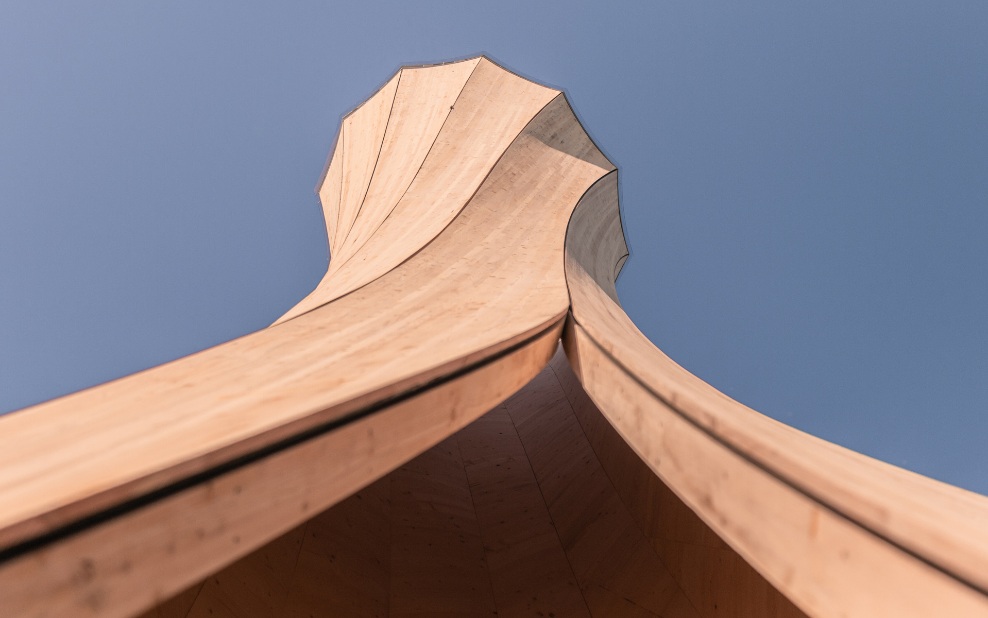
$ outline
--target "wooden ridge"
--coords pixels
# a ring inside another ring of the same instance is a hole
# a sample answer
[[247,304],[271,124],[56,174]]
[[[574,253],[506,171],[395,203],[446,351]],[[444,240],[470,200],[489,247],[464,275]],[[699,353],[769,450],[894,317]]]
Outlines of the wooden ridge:
[[567,353],[584,387],[619,433],[666,484],[746,560],[810,615],[832,616],[977,615],[988,613],[988,498],[898,468],[811,436],[742,406],[677,365],[646,339],[618,305],[613,283],[627,253],[620,222],[616,172],[602,178],[586,193],[575,211],[567,233],[566,274],[571,296],[571,316],[564,339]]

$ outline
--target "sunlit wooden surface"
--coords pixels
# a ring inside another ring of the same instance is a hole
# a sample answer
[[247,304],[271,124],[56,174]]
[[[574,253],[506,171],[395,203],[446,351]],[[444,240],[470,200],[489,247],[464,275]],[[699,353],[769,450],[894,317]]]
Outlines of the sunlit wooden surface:
[[627,254],[620,221],[616,172],[602,178],[583,197],[568,226],[566,265],[572,312],[564,337],[567,353],[583,386],[620,434],[662,480],[722,538],[806,612],[823,616],[981,615],[988,612],[988,498],[923,477],[805,434],[739,404],[677,365],[642,335],[618,304],[613,282]]
[[[780,424],[729,399],[676,365],[644,338],[620,307],[614,282],[627,256],[618,205],[618,172],[587,135],[562,92],[520,77],[482,57],[442,65],[401,68],[366,102],[345,116],[318,187],[333,260],[319,285],[271,327],[180,360],[0,418],[0,614],[17,616],[128,615],[397,615],[532,615],[821,616],[988,615],[988,500],[859,455]],[[573,370],[560,353],[549,363],[561,337]]]
[[149,612],[148,618],[173,616],[397,616],[420,615],[581,616],[656,616],[692,618],[721,615],[790,617],[803,615],[712,532],[661,483],[613,430],[580,387],[560,350],[550,365],[516,395],[427,452],[333,508]]

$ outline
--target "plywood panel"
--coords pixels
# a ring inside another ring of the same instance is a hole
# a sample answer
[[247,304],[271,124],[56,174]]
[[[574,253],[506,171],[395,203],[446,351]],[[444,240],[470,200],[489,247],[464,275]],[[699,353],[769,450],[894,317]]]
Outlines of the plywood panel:
[[[568,228],[567,270],[573,318],[566,332],[567,352],[582,383],[613,426],[669,487],[748,563],[806,612],[816,615],[923,615],[949,607],[959,613],[988,611],[988,599],[978,585],[988,570],[988,555],[978,548],[988,540],[988,500],[876,461],[805,434],[756,413],[720,393],[679,367],[648,342],[623,312],[613,297],[613,275],[624,259],[618,212],[616,175],[603,177],[582,199]],[[945,520],[957,521],[957,528],[942,525]],[[688,570],[691,577],[701,577],[692,566]],[[935,511],[944,517],[934,525]]]
[[8,562],[0,566],[0,597],[10,615],[67,615],[97,613],[102,616],[129,616],[162,601],[301,523],[449,435],[524,384],[528,377],[517,372],[526,365],[531,375],[548,361],[558,335],[557,330],[546,333],[543,338],[451,382],[450,389],[430,389],[367,417],[170,496]]
[[420,170],[427,155],[432,150],[439,133],[455,106],[467,80],[480,62],[480,57],[436,67],[411,67],[402,69],[401,77],[374,177],[349,235],[338,253],[336,268],[346,262],[377,230],[399,202]]
[[456,439],[462,452],[471,493],[483,539],[498,616],[590,616],[572,568],[568,562],[534,474],[511,418],[503,407],[498,407],[457,434]]
[[324,616],[383,617],[389,613],[391,521],[390,478],[385,477],[311,520],[306,525],[304,541],[287,590],[287,602],[281,615],[302,617]]
[[339,210],[342,186],[343,161],[344,157],[343,148],[344,143],[343,132],[342,125],[337,137],[326,172],[317,190],[318,195],[322,208],[326,225],[328,242],[331,254],[335,255],[337,250],[336,241],[336,232],[339,222]]
[[[466,82],[420,169],[394,209],[355,254],[335,266],[331,263],[326,278],[315,291],[281,319],[289,319],[359,288],[389,272],[443,231],[469,201],[475,202],[484,195],[499,202],[523,195],[547,197],[545,180],[531,184],[517,182],[510,188],[492,184],[489,177],[496,165],[500,170],[513,169],[524,157],[526,167],[534,163],[531,140],[535,136],[550,136],[544,132],[549,123],[567,132],[566,136],[553,136],[543,153],[547,169],[553,168],[557,155],[565,155],[572,172],[590,174],[594,180],[613,167],[592,144],[569,109],[559,92],[517,77],[485,59],[481,59]],[[576,195],[567,198],[571,207],[589,184],[562,182],[557,189],[579,189]],[[554,114],[540,114],[548,103],[559,97]]]
[[362,205],[376,168],[401,75],[400,70],[374,95],[344,119],[341,132],[343,143],[343,164],[341,194],[338,212],[338,223],[333,247],[341,247],[352,227],[358,211]]
[[450,438],[395,472],[391,477],[392,507],[392,526],[390,614],[396,617],[431,616],[492,615],[496,614],[485,558],[484,548],[466,477],[455,439]]
[[275,618],[283,615],[288,600],[286,592],[298,561],[303,539],[304,526],[299,526],[224,570],[206,579],[202,588],[188,614],[189,618],[250,616],[258,618]]
[[727,545],[668,488],[664,485],[609,424],[580,385],[563,354],[557,353],[550,364],[587,438],[612,484],[649,543],[702,617],[738,616],[795,617],[804,615]]
[[563,547],[593,615],[619,615],[623,612],[661,616],[697,616],[696,612],[649,544],[615,491],[579,425],[558,381],[550,369],[545,369],[530,385],[508,400],[505,405],[516,424],[519,435],[531,462]]

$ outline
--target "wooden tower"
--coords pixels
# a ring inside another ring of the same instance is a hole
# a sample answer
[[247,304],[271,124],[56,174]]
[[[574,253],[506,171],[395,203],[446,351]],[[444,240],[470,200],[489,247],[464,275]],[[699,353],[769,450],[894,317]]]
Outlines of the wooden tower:
[[627,255],[618,206],[618,172],[585,132],[563,93],[518,76],[484,57],[401,69],[368,100],[344,118],[319,190],[333,260],[319,286],[270,327],[168,364],[0,418],[0,616],[689,616],[988,616],[988,499],[871,459],[788,427],[737,403],[679,367],[646,339],[622,310],[613,284]]

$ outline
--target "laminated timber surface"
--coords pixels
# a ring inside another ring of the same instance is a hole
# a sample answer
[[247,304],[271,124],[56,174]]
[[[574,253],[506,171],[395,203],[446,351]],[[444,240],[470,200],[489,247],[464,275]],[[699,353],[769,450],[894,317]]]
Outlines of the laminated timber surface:
[[[180,360],[0,418],[0,614],[18,616],[185,614],[202,602],[236,615],[286,611],[291,598],[331,604],[371,598],[370,614],[530,612],[555,606],[568,615],[745,615],[879,616],[988,615],[988,500],[870,459],[773,421],[733,401],[679,367],[644,338],[620,307],[614,283],[627,254],[618,210],[617,171],[587,136],[562,93],[522,78],[483,57],[434,66],[403,68],[343,121],[318,190],[333,259],[317,287],[270,327]],[[551,366],[559,395],[545,371],[561,334],[572,372],[558,356]],[[372,572],[365,578],[347,577],[333,556]],[[416,569],[426,547],[453,558]],[[346,536],[312,537],[321,525],[349,527]],[[379,510],[359,517],[363,499]],[[452,581],[459,597],[440,593]]]
[[[721,541],[716,550],[694,556],[700,568],[674,576],[657,546],[646,538],[641,519],[616,487],[627,479],[629,460],[648,470],[611,429],[584,393],[579,401],[581,420],[570,403],[581,390],[560,351],[553,363],[515,395],[451,437],[369,487],[306,523],[302,534],[297,529],[205,580],[190,602],[187,594],[162,605],[145,617],[166,616],[445,616],[623,616],[696,618],[710,616],[800,616],[798,611],[749,567]],[[602,440],[584,432],[588,426],[609,431],[613,446],[598,460]],[[703,524],[676,500],[691,525],[680,527],[690,533]],[[666,494],[651,493],[652,508],[667,509]],[[719,577],[716,590],[702,584],[707,572]],[[291,576],[274,577],[275,570],[287,570]]]
[[[435,68],[445,76],[424,80],[417,69],[402,70],[370,100],[345,119],[335,152],[342,156],[338,173],[332,160],[321,191],[329,212],[337,183],[341,194],[333,242],[343,256],[348,238],[363,239],[348,260],[334,259],[334,270],[309,297],[271,327],[163,366],[6,416],[0,420],[0,593],[8,613],[127,615],[155,604],[293,527],[456,431],[525,384],[551,357],[569,304],[563,269],[563,241],[570,214],[583,191],[613,167],[590,141],[561,93],[516,76],[483,58]],[[364,163],[347,154],[377,158],[386,147],[398,160]],[[366,136],[372,144],[355,147]],[[409,164],[416,172],[397,172]]]
[[564,339],[566,352],[583,387],[623,439],[647,463],[655,475],[737,553],[808,614],[823,616],[988,615],[988,502],[986,498],[889,465],[809,435],[760,414],[736,402],[677,365],[646,339],[619,306],[613,283],[627,255],[618,206],[617,172],[602,177],[580,200],[567,231],[566,276],[572,301]]

